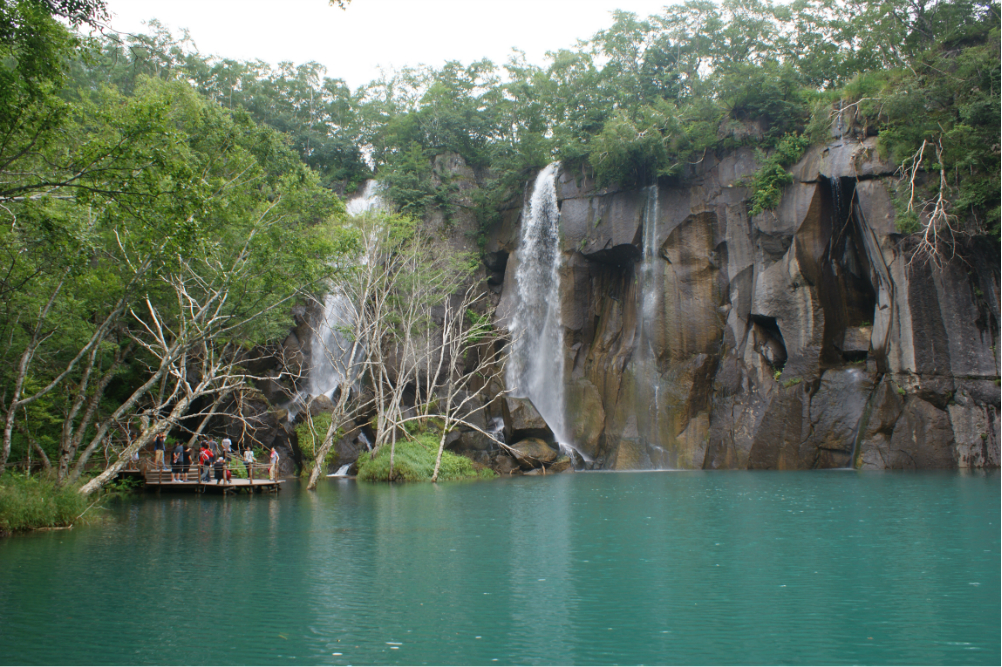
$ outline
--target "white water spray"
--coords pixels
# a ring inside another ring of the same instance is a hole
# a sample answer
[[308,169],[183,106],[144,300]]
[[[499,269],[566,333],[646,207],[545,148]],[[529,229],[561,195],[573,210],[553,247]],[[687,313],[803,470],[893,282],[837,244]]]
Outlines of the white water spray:
[[496,417],[492,419],[487,431],[491,437],[502,442],[505,442],[504,433],[504,422],[502,417]]
[[339,467],[337,471],[334,473],[327,475],[327,477],[343,477],[347,476],[352,464],[348,463],[350,464],[345,464]]
[[643,251],[640,280],[640,288],[642,296],[640,330],[640,335],[642,347],[641,352],[646,355],[654,356],[654,346],[651,338],[650,325],[656,321],[656,287],[655,264],[657,249],[658,188],[655,183],[647,188],[647,200],[645,206],[643,222]]
[[349,199],[346,203],[346,210],[349,216],[357,216],[370,211],[377,211],[385,208],[385,203],[380,194],[382,189],[378,181],[371,179],[366,181],[361,195]]
[[559,214],[555,185],[560,163],[555,162],[543,169],[536,178],[531,198],[523,210],[516,276],[518,300],[510,327],[514,337],[506,380],[514,398],[528,398],[550,428],[561,447],[572,446],[565,425],[563,330],[560,315],[560,267]]

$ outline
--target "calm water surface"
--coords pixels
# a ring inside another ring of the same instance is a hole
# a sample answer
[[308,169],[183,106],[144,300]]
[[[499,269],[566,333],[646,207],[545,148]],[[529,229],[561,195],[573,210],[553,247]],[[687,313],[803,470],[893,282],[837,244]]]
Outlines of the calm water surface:
[[150,496],[120,502],[105,525],[0,540],[0,663],[338,664],[414,664],[775,663],[1000,664],[1000,479],[999,474],[810,472],[631,473],[581,474],[442,485],[372,486],[334,479],[314,495],[291,483],[278,497]]

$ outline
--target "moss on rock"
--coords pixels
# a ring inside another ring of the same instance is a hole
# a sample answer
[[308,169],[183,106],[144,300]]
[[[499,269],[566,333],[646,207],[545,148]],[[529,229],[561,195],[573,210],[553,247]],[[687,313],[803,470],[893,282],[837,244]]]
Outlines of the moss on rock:
[[[429,432],[419,434],[409,441],[397,441],[395,448],[393,481],[408,481],[423,482],[430,481],[434,470],[439,440],[439,435]],[[442,458],[439,481],[447,481],[469,479],[488,479],[497,477],[496,473],[488,468],[478,466],[468,458],[444,450]],[[390,446],[383,446],[377,450],[375,458],[370,458],[367,452],[359,456],[357,479],[370,482],[390,481],[389,470]]]

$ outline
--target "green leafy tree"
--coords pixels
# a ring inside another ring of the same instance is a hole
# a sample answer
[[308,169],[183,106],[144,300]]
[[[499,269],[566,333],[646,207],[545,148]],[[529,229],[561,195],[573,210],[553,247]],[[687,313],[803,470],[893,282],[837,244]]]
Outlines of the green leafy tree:
[[[137,410],[157,416],[130,447],[177,422],[200,394],[231,390],[246,351],[290,326],[279,306],[324,277],[334,245],[314,230],[344,210],[274,132],[256,125],[244,114],[233,115],[201,98],[186,84],[146,80],[128,99],[108,89],[83,96],[79,106],[70,106],[60,142],[40,146],[40,158],[19,162],[18,180],[9,179],[4,199],[16,223],[4,229],[0,246],[13,263],[8,277],[17,277],[18,289],[4,291],[10,336],[4,353],[5,407],[4,462],[10,450],[16,420],[26,407],[47,396],[61,397],[54,407],[63,413],[58,459],[59,478],[74,479],[83,471],[89,457],[118,425],[129,421]],[[187,378],[177,364],[202,363],[199,391],[182,390]],[[125,371],[135,376],[116,401],[107,390]],[[171,376],[182,383],[164,394]]]

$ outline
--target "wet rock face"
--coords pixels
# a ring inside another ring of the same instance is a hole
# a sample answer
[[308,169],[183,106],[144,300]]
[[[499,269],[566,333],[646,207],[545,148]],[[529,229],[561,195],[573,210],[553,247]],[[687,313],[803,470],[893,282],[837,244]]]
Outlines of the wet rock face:
[[[631,190],[598,189],[581,173],[561,172],[556,186],[561,210],[561,320],[564,326],[566,418],[577,448],[600,468],[738,468],[801,469],[855,466],[868,469],[983,468],[999,467],[999,245],[967,240],[938,265],[915,254],[915,241],[895,232],[892,165],[879,158],[873,138],[846,138],[810,150],[791,170],[795,178],[776,210],[749,218],[745,179],[758,168],[752,153],[742,150],[721,158],[707,156],[681,183]],[[519,212],[511,211],[488,244],[501,288],[495,322],[507,325],[516,298],[513,269],[518,265]],[[509,401],[505,420],[509,431],[546,436],[538,414]]]
[[528,436],[535,436],[552,439],[552,433],[544,420],[529,399],[506,398],[504,402],[505,406],[505,423],[506,437],[510,439]]
[[548,466],[558,460],[560,454],[544,441],[536,438],[530,438],[518,442],[511,446],[511,454],[518,462],[521,467],[526,470],[544,466]]

